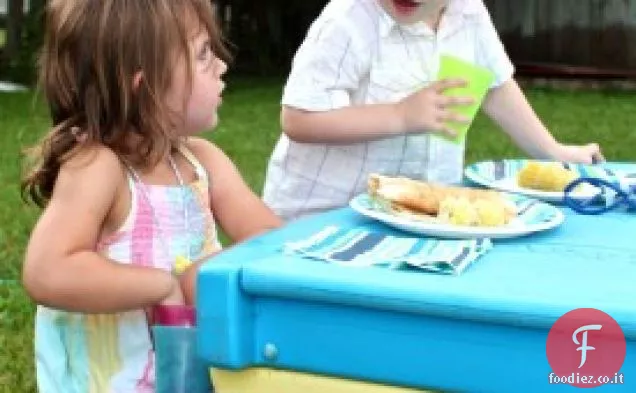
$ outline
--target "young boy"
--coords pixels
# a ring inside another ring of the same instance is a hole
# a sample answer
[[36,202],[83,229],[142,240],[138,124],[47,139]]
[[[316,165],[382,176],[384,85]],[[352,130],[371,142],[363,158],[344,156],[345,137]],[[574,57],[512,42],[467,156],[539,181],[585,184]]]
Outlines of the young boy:
[[440,55],[448,54],[487,68],[496,76],[481,107],[509,135],[515,143],[532,157],[586,163],[604,160],[597,144],[570,146],[556,141],[533,111],[513,77],[514,70],[482,0],[331,0],[311,27],[294,60],[292,69],[283,94],[281,119],[283,131],[269,163],[263,198],[274,211],[286,220],[346,205],[352,197],[365,190],[368,173],[375,172],[390,175],[401,175],[433,182],[456,183],[461,182],[464,163],[464,145],[451,143],[439,135],[455,133],[445,125],[450,121],[464,123],[469,120],[453,113],[454,107],[471,103],[469,97],[449,98],[443,95],[447,88],[464,85],[462,80],[436,81]]

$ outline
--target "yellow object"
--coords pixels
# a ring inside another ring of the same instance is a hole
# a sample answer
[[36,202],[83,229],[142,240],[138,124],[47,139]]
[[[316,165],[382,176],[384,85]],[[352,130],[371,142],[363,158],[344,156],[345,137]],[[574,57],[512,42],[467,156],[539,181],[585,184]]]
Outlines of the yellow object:
[[216,393],[339,393],[425,393],[430,391],[398,387],[325,376],[264,368],[255,368],[241,371],[231,371],[212,368],[211,373]]
[[560,163],[554,162],[550,162],[544,163],[536,161],[529,161],[519,172],[517,176],[517,181],[519,186],[526,188],[544,191],[551,191],[556,192],[563,191],[567,185],[578,177],[578,174],[563,167]]
[[438,216],[443,222],[449,223],[454,225],[471,226],[479,225],[479,218],[474,207],[467,198],[459,197],[450,197],[443,199],[440,203],[440,208]]
[[182,274],[193,262],[189,260],[189,259],[179,255],[179,256],[176,257],[174,268],[174,272],[177,274]]
[[473,204],[477,213],[479,225],[491,227],[505,225],[509,222],[513,214],[511,211],[507,211],[505,206],[499,205],[486,200],[478,200]]
[[472,201],[464,197],[455,197],[451,196],[444,199],[440,202],[440,208],[438,217],[442,222],[454,225],[469,226],[499,226],[508,224],[515,215],[514,207],[505,203],[487,199],[476,199]]

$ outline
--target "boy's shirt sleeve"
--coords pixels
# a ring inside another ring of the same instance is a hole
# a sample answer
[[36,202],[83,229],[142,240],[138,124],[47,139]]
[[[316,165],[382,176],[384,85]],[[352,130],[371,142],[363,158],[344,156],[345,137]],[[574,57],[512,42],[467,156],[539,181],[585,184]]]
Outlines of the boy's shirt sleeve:
[[370,54],[366,53],[353,24],[347,24],[341,20],[326,20],[320,24],[316,24],[312,26],[305,40],[297,52],[292,64],[292,68],[283,92],[282,104],[296,108],[311,111],[324,111],[344,107],[351,104],[351,97],[358,90],[361,79],[367,73],[365,63],[369,61]]
[[513,77],[515,70],[514,66],[507,53],[489,13],[482,0],[471,0],[477,2],[477,40],[477,63],[491,70],[494,74],[495,78],[491,87],[497,87],[509,80]]

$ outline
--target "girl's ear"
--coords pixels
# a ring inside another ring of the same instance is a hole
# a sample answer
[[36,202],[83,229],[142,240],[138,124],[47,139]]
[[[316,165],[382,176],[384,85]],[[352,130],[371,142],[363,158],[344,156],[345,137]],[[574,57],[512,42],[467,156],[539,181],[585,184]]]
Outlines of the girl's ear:
[[143,72],[141,71],[137,71],[134,75],[132,83],[133,92],[135,93],[137,92],[143,78]]

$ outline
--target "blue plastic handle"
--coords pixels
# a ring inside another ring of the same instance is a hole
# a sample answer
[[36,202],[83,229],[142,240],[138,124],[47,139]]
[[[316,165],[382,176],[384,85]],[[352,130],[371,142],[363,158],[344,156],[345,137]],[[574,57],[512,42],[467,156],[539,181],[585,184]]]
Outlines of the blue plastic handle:
[[[564,190],[564,204],[573,210],[583,214],[594,215],[601,214],[614,209],[622,205],[626,205],[629,210],[636,210],[636,185],[631,185],[627,191],[616,183],[599,178],[581,177],[568,184]],[[588,184],[598,188],[602,191],[597,195],[591,198],[573,197],[574,189],[581,184]],[[610,189],[616,193],[610,205],[603,197],[605,189]]]

